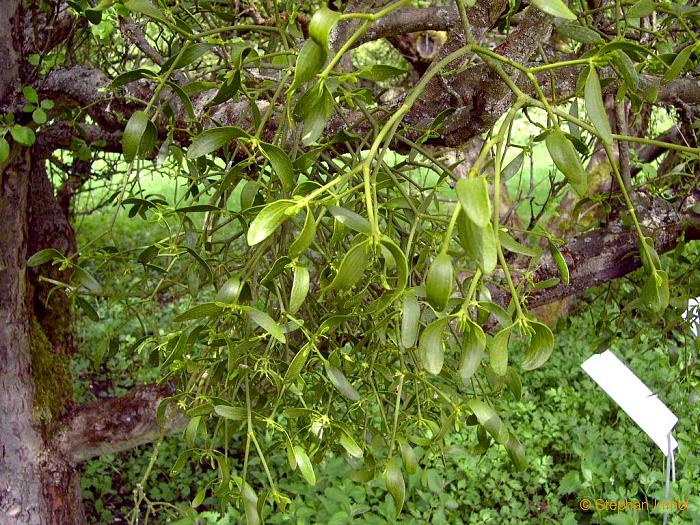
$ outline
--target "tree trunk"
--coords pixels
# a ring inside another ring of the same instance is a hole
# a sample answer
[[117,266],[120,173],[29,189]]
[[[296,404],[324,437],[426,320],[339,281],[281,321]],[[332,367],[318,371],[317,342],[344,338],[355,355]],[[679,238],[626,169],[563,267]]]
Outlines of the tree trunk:
[[[51,301],[38,312],[36,296],[43,295],[40,288],[32,285],[26,263],[29,247],[41,242],[40,232],[30,228],[30,210],[47,212],[36,195],[37,190],[51,187],[41,167],[33,166],[31,149],[14,147],[7,165],[1,170],[0,205],[0,250],[3,268],[0,274],[0,439],[0,524],[85,524],[80,495],[80,484],[76,469],[50,445],[53,425],[64,408],[71,390],[66,391],[66,379],[65,346],[58,347],[57,334],[70,334],[68,299]],[[61,330],[44,330],[42,324],[62,318]],[[65,238],[56,237],[54,243],[65,242]]]

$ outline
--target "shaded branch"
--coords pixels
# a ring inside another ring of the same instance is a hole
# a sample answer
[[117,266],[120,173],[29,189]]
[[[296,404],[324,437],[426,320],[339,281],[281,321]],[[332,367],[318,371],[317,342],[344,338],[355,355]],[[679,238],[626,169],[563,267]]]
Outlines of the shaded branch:
[[158,385],[148,385],[134,388],[126,395],[121,397],[94,401],[77,407],[61,420],[60,427],[54,434],[53,446],[71,462],[75,464],[99,455],[127,450],[153,441],[164,435],[180,431],[185,427],[188,418],[182,413],[170,407],[166,411],[164,428],[159,427],[156,420],[156,415],[159,404],[175,392],[174,384],[169,382]]

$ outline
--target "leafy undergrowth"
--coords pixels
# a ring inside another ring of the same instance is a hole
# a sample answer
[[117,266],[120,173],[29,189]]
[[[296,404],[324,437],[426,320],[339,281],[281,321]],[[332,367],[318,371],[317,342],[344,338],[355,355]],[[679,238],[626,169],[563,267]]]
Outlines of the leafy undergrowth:
[[[601,312],[594,308],[563,321],[568,326],[559,333],[557,351],[542,369],[525,374],[521,401],[506,393],[499,411],[528,450],[529,468],[523,472],[516,472],[502,447],[493,446],[482,456],[475,455],[475,427],[465,426],[448,440],[446,449],[428,454],[416,446],[422,467],[407,479],[407,501],[399,518],[382,480],[369,483],[352,481],[352,468],[344,458],[328,458],[317,470],[316,486],[309,486],[297,472],[290,472],[284,453],[272,455],[271,469],[281,489],[293,499],[286,511],[266,516],[265,523],[381,524],[386,523],[422,524],[589,523],[635,524],[662,523],[662,514],[643,512],[582,512],[579,507],[582,498],[622,501],[664,500],[664,458],[659,450],[578,367],[593,351],[598,334],[594,325]],[[654,329],[641,319],[628,319],[623,328],[631,335],[615,338],[609,345],[681,418],[674,434],[681,445],[676,457],[677,480],[670,499],[689,502],[689,508],[672,515],[671,523],[700,523],[700,458],[696,449],[700,411],[692,383],[681,380],[680,364],[669,366],[669,348],[676,343],[662,344],[648,340]],[[177,476],[169,472],[183,446],[176,437],[164,441],[145,489],[149,501],[166,503],[156,506],[149,523],[207,524],[218,525],[245,523],[244,514],[233,508],[221,514],[214,499],[207,499],[194,511],[189,504],[200,487],[215,477],[208,465],[189,465]],[[124,523],[133,506],[133,490],[152,456],[153,446],[114,456],[106,456],[86,463],[82,486],[91,523]],[[251,472],[261,471],[250,464]]]

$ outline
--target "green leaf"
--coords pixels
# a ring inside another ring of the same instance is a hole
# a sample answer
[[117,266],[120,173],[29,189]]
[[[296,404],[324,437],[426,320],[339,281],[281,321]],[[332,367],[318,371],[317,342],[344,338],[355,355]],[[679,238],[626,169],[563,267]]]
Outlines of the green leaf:
[[600,82],[595,68],[590,68],[584,89],[584,97],[586,109],[590,120],[600,136],[601,139],[608,144],[612,144],[613,140],[611,128],[603,100]]
[[359,393],[346,378],[343,372],[326,361],[325,366],[326,374],[331,382],[342,395],[351,401],[356,402],[362,398]]
[[83,297],[77,296],[76,300],[78,304],[90,320],[96,322],[100,321],[99,315],[93,306],[87,301]]
[[639,75],[629,55],[622,50],[616,50],[613,55],[613,63],[617,71],[624,81],[629,90],[635,90],[639,88],[640,80]]
[[547,135],[545,141],[547,149],[556,166],[564,175],[570,183],[575,184],[580,183],[586,177],[584,169],[578,154],[574,146],[563,131],[556,129]]
[[531,3],[540,10],[552,16],[574,21],[577,18],[561,0],[532,0]]
[[148,0],[127,0],[124,4],[130,11],[139,13],[162,22],[168,22],[161,10],[154,5]]
[[241,279],[237,276],[233,276],[226,281],[219,289],[215,298],[215,301],[221,303],[232,304],[236,303],[240,294],[242,287]]
[[290,211],[294,211],[297,204],[294,200],[278,200],[265,206],[250,224],[247,234],[247,242],[249,246],[253,246],[261,242],[267,238],[286,220],[290,217]]
[[34,131],[30,127],[14,124],[10,130],[11,135],[15,142],[21,145],[26,146],[32,146],[36,139]]
[[27,267],[35,267],[46,263],[52,261],[57,260],[61,260],[65,257],[57,250],[52,248],[48,248],[39,251],[33,254],[27,261]]
[[227,101],[234,97],[241,87],[241,73],[239,69],[228,73],[219,89],[213,99],[207,103],[207,107],[212,107]]
[[527,324],[535,331],[531,338],[529,348],[522,365],[524,370],[533,370],[542,366],[550,357],[554,348],[554,337],[552,332],[548,326],[536,321],[531,321]]
[[316,479],[312,464],[308,456],[305,451],[301,446],[295,445],[293,449],[296,463],[299,468],[302,475],[307,482],[311,485],[315,485]]
[[33,111],[32,115],[32,119],[36,124],[40,125],[46,123],[47,119],[47,117],[46,113],[43,109],[39,108],[38,108]]
[[351,289],[361,278],[369,264],[370,260],[367,253],[368,245],[368,241],[364,240],[356,244],[348,251],[341,262],[340,266],[336,275],[331,283],[326,289],[327,291],[336,290],[344,290]]
[[38,104],[39,101],[37,92],[33,87],[29,86],[23,86],[22,91],[23,95],[26,101],[32,104]]
[[243,500],[246,518],[246,525],[260,525],[261,522],[258,510],[258,499],[253,489],[246,481],[239,478],[234,478],[237,482],[239,486]]
[[79,266],[75,266],[73,269],[72,281],[75,283],[80,285],[86,291],[96,294],[102,293],[102,285],[85,269]]
[[290,363],[283,379],[283,383],[287,384],[298,375],[305,365],[311,350],[312,346],[309,344],[307,344],[297,353]]
[[505,445],[506,450],[511,460],[516,467],[518,471],[524,471],[528,465],[525,447],[514,436],[510,435]]
[[237,421],[243,421],[247,420],[247,412],[246,408],[242,407],[238,407],[227,405],[214,405],[214,411],[217,415],[226,419]]
[[667,83],[679,76],[684,69],[689,59],[695,48],[695,43],[687,46],[677,54],[673,62],[662,78],[662,83]]
[[484,428],[498,443],[503,444],[507,443],[509,436],[509,432],[493,408],[489,405],[478,399],[470,399],[467,404],[471,410],[472,410],[478,421]]
[[395,503],[397,511],[397,515],[400,515],[405,499],[405,482],[399,465],[395,458],[390,458],[387,463],[384,475],[387,487],[387,488]]
[[459,369],[459,375],[465,386],[477,370],[481,363],[485,352],[486,344],[486,337],[481,327],[475,323],[469,321],[463,335],[462,352]]
[[294,182],[294,171],[292,163],[286,153],[276,146],[262,142],[261,141],[260,146],[264,155],[270,163],[273,170],[276,174],[282,184],[283,189],[288,193],[293,188]]
[[350,210],[336,206],[330,206],[328,209],[331,214],[343,225],[357,232],[367,235],[371,235],[371,226],[368,220],[364,217]]
[[194,159],[215,151],[231,143],[236,138],[248,137],[249,135],[240,128],[229,126],[223,127],[211,128],[204,131],[196,137],[193,140],[187,151],[187,158]]
[[4,137],[0,137],[0,164],[5,162],[8,160],[10,153],[10,146],[8,141]]
[[357,77],[375,82],[382,82],[404,74],[408,71],[406,69],[386,64],[373,64],[359,70],[357,73]]
[[631,6],[626,12],[626,16],[629,18],[642,18],[648,16],[654,12],[655,8],[655,3],[651,0],[639,0]]
[[556,26],[556,30],[561,36],[586,44],[596,44],[603,41],[602,37],[595,31],[587,27],[573,23],[565,23]]
[[170,60],[166,61],[161,68],[161,72],[167,71],[170,66],[175,70],[182,68],[187,66],[199,59],[211,49],[210,45],[203,43],[196,43],[189,46],[175,62],[172,66],[169,64]]
[[444,346],[442,336],[449,318],[438,319],[427,325],[420,337],[419,346],[419,353],[424,369],[435,376],[441,372],[444,362]]
[[312,79],[322,69],[326,59],[326,53],[323,47],[317,43],[312,39],[307,39],[299,52],[296,63],[294,74],[294,79],[290,91],[295,89]]
[[341,14],[331,10],[327,7],[323,6],[314,13],[309,24],[309,36],[326,51],[328,50],[329,42],[329,35],[332,28],[338,20]]
[[479,228],[485,228],[490,223],[491,211],[491,204],[488,189],[488,185],[485,177],[481,176],[470,179],[461,179],[457,181],[456,186],[457,195],[461,206],[469,219]]
[[401,343],[404,348],[411,348],[415,346],[417,338],[419,326],[420,316],[421,315],[419,302],[416,296],[412,291],[407,291],[403,297],[403,301],[401,327]]
[[302,254],[312,243],[316,233],[316,224],[315,219],[309,208],[307,208],[304,224],[300,233],[295,239],[290,246],[288,252],[289,257],[294,258]]
[[453,288],[454,272],[451,257],[445,253],[440,253],[436,257],[431,265],[426,278],[425,285],[427,300],[432,307],[439,311],[443,311],[447,306]]
[[541,253],[539,249],[526,246],[520,243],[502,229],[499,229],[499,237],[501,246],[509,251],[530,257],[537,257]]
[[407,474],[412,475],[417,471],[418,467],[418,461],[415,452],[408,442],[404,438],[399,438],[398,441],[402,458]]
[[204,304],[197,305],[179,315],[174,318],[174,322],[183,322],[189,320],[210,316],[217,315],[222,311],[223,308],[214,303],[202,303]]
[[305,300],[309,290],[309,269],[303,266],[295,266],[294,277],[290,298],[289,307],[289,313],[293,315],[297,312]]
[[551,256],[560,273],[562,282],[566,285],[570,284],[570,276],[568,267],[566,262],[561,252],[557,246],[550,240],[548,242]]
[[348,433],[341,429],[339,441],[342,447],[345,449],[349,456],[353,457],[358,459],[363,457],[363,452],[356,442]]
[[484,274],[491,274],[495,269],[497,261],[497,255],[494,231],[490,224],[484,228],[480,228],[469,219],[465,213],[460,213],[457,223],[458,231],[461,242],[468,256],[478,264]]
[[286,338],[281,326],[266,313],[251,307],[246,309],[248,315],[252,321],[280,342],[284,344],[286,342]]
[[508,365],[508,343],[513,327],[512,325],[501,329],[493,338],[489,350],[489,359],[491,367],[497,376],[503,376],[506,374]]
[[138,155],[141,149],[141,143],[146,131],[148,125],[150,121],[148,115],[143,111],[135,111],[129,119],[123,132],[122,143],[125,160],[129,162],[133,161]]
[[657,269],[661,269],[661,263],[657,252],[655,248],[653,239],[649,237],[644,237],[643,241],[646,245],[646,251],[641,244],[642,241],[639,242],[639,254],[644,268],[647,273],[651,273]]
[[660,313],[669,306],[670,296],[668,274],[663,270],[655,270],[646,278],[641,294],[642,301],[650,307],[654,311]]

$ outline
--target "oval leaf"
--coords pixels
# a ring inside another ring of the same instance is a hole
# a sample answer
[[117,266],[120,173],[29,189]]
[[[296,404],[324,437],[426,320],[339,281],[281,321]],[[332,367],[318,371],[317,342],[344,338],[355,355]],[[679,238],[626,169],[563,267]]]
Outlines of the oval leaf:
[[395,503],[397,511],[397,515],[400,515],[405,499],[405,482],[399,465],[396,459],[392,458],[387,463],[385,474],[385,479],[387,488]]
[[150,121],[148,115],[143,111],[135,111],[129,119],[124,130],[122,140],[123,153],[126,161],[131,162],[136,158],[139,152],[141,142]]
[[539,322],[533,321],[528,324],[535,331],[531,338],[529,348],[522,365],[524,370],[533,370],[542,366],[548,360],[552,353],[554,346],[554,337],[550,328]]
[[266,313],[254,308],[248,308],[247,311],[248,315],[252,321],[280,342],[282,343],[286,343],[286,338],[280,325],[276,322]]
[[307,482],[311,485],[315,485],[316,479],[312,464],[308,456],[302,447],[296,445],[293,449],[296,463],[299,468],[302,475]]
[[249,246],[255,245],[261,242],[272,234],[284,221],[290,217],[289,211],[296,206],[297,202],[290,200],[278,200],[264,207],[251,223],[247,233],[247,241]]
[[486,178],[482,176],[470,179],[460,179],[456,184],[456,191],[461,206],[467,216],[474,224],[480,228],[484,228],[489,224],[491,215],[491,205]]
[[412,348],[416,343],[418,331],[421,312],[420,311],[420,305],[415,293],[410,291],[404,294],[402,311],[401,332],[401,342],[404,348]]
[[283,189],[287,192],[291,191],[294,184],[294,169],[291,161],[285,152],[276,146],[265,143],[259,143],[264,155],[270,163],[273,170],[281,182]]
[[293,315],[296,313],[303,303],[309,291],[309,271],[306,267],[300,266],[296,266],[294,274],[294,278],[290,297],[289,308],[289,313]]
[[345,290],[350,289],[359,281],[368,265],[370,260],[367,253],[368,242],[367,240],[358,243],[350,249],[343,259],[336,275],[326,290]]
[[511,326],[504,328],[497,333],[492,340],[489,350],[489,360],[494,373],[498,376],[503,376],[506,374],[508,365],[508,346],[509,340],[512,330],[512,324]]
[[565,133],[557,129],[548,134],[545,140],[547,149],[558,170],[565,176],[567,180],[573,184],[579,183],[584,179],[585,175],[584,169],[578,154],[573,144],[567,137]]
[[613,140],[611,128],[603,100],[600,82],[595,68],[590,68],[588,76],[585,84],[584,95],[586,110],[593,125],[596,129],[601,139],[608,144],[612,144]]
[[419,342],[419,353],[423,366],[428,373],[436,375],[441,372],[444,362],[444,345],[442,340],[442,336],[449,318],[437,319],[431,323],[424,329]]
[[480,365],[484,355],[486,346],[486,337],[481,327],[473,322],[469,322],[465,331],[462,346],[462,354],[460,362],[459,372],[462,382],[466,384],[476,371]]
[[443,311],[447,306],[453,288],[454,272],[451,257],[445,253],[440,253],[435,258],[428,272],[425,283],[426,295],[428,303],[434,308],[439,311]]
[[326,362],[325,366],[326,374],[331,382],[342,395],[351,401],[356,402],[361,399],[360,393],[356,390],[339,369]]
[[577,18],[561,0],[532,0],[531,3],[540,10],[552,16],[574,21]]
[[316,225],[315,218],[311,212],[307,207],[306,215],[303,227],[299,235],[292,243],[289,248],[288,255],[292,258],[298,257],[300,255],[312,244],[316,231]]
[[247,133],[239,128],[230,126],[220,127],[208,129],[204,131],[196,137],[193,140],[187,151],[187,158],[194,159],[215,151],[231,143],[235,138],[248,137]]

